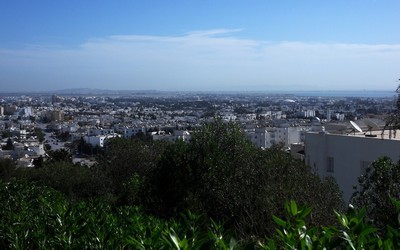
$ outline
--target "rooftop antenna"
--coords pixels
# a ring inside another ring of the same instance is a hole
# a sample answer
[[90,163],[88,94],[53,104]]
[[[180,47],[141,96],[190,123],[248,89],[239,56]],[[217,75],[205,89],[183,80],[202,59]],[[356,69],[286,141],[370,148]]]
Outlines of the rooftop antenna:
[[350,121],[350,123],[352,127],[351,133],[352,131],[354,134],[354,136],[356,131],[357,131],[361,133],[363,132],[362,130],[354,121]]

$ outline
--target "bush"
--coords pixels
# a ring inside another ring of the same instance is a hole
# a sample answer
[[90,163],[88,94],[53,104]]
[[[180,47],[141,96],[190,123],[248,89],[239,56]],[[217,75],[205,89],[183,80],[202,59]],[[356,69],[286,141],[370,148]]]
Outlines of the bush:
[[112,185],[111,181],[105,174],[105,172],[97,168],[89,168],[85,166],[75,165],[70,162],[52,162],[44,164],[44,166],[37,168],[19,169],[16,176],[20,179],[23,179],[42,185],[54,188],[64,194],[68,199],[73,200],[98,199],[110,199],[114,191]]
[[217,223],[213,222],[207,223],[199,216],[188,213],[180,216],[178,220],[162,220],[146,215],[137,207],[127,206],[114,209],[109,205],[101,202],[86,202],[70,203],[59,193],[50,188],[30,184],[32,183],[18,181],[9,183],[0,182],[0,242],[0,248],[5,249],[135,249],[199,249],[203,247],[209,249],[227,249],[229,245],[229,234]]
[[[273,237],[266,239],[264,243],[259,242],[258,245],[263,249],[276,249],[277,246],[289,249],[384,249],[399,249],[400,245],[399,238],[400,232],[398,227],[394,228],[389,225],[384,228],[387,232],[385,237],[381,237],[378,233],[378,228],[367,218],[365,209],[357,210],[350,206],[347,213],[343,213],[335,212],[339,226],[334,226],[330,225],[325,227],[317,226],[312,227],[307,224],[307,218],[311,212],[311,208],[307,206],[298,206],[293,200],[285,203],[285,216],[281,218],[274,216],[273,218],[275,222],[279,227]],[[400,212],[400,202],[394,201],[397,206]]]
[[0,180],[8,182],[15,174],[16,168],[16,164],[10,159],[0,159]]

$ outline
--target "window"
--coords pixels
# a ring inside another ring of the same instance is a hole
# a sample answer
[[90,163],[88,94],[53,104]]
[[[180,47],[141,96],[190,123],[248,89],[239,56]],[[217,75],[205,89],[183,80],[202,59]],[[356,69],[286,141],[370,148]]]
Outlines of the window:
[[334,158],[332,157],[328,157],[327,160],[327,172],[330,173],[334,173]]

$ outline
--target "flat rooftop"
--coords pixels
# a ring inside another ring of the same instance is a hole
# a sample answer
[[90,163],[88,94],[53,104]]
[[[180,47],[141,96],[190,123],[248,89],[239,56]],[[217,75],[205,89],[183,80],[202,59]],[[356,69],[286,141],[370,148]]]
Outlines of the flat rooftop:
[[[400,130],[396,130],[396,137],[394,137],[394,131],[386,130],[385,130],[382,135],[382,130],[376,130],[372,131],[366,131],[360,132],[356,131],[356,132],[343,133],[339,134],[335,133],[330,133],[327,131],[326,133],[331,135],[342,136],[362,137],[365,138],[377,139],[392,140],[400,141]],[[310,131],[307,133],[313,133],[317,134],[322,132],[316,132]]]
[[369,138],[376,139],[398,140],[400,140],[400,130],[396,130],[396,138],[394,135],[394,130],[390,131],[391,130],[384,130],[382,134],[382,130],[376,130],[374,131],[367,131],[352,133],[347,134],[347,136],[352,136]]

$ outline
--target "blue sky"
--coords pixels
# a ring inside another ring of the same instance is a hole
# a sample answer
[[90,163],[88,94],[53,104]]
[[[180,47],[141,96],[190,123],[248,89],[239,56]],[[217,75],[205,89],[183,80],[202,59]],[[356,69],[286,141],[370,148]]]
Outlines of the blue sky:
[[73,88],[181,90],[185,91],[232,90],[236,91],[297,90],[395,90],[400,76],[400,1],[349,0],[325,1],[288,0],[276,1],[269,0],[229,1],[223,0],[205,1],[77,1],[31,1],[0,1],[0,91],[37,90],[52,90]]

